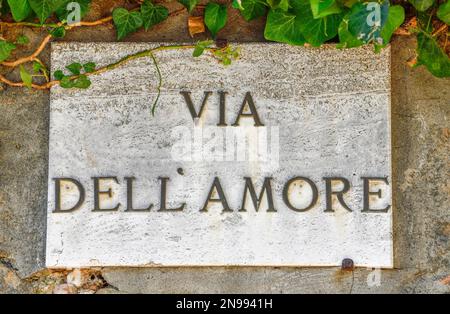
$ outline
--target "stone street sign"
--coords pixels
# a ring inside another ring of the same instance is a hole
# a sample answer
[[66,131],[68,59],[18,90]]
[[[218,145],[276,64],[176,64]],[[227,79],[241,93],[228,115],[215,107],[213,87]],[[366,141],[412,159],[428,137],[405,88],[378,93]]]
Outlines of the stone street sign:
[[[241,45],[241,60],[226,68],[207,55],[194,59],[190,50],[165,51],[156,53],[163,79],[160,99],[153,118],[151,107],[157,95],[158,81],[152,58],[134,60],[121,67],[94,77],[92,87],[86,90],[69,90],[56,87],[51,90],[50,123],[47,267],[237,265],[264,266],[339,266],[344,258],[351,258],[357,266],[393,267],[392,230],[390,117],[390,53],[388,48],[378,55],[366,48],[341,51],[329,46],[319,49],[312,49],[265,43]],[[128,54],[150,48],[153,44],[93,44],[68,43],[52,45],[52,70],[63,69],[70,62],[94,62],[100,65],[109,64]]]

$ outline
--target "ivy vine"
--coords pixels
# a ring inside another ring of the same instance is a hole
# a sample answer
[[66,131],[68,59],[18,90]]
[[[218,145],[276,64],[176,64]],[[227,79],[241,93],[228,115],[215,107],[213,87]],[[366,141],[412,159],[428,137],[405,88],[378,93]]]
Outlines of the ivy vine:
[[[317,47],[328,42],[335,42],[339,49],[356,47],[369,44],[377,52],[388,44],[394,34],[405,35],[416,34],[418,43],[416,59],[410,63],[414,66],[424,65],[436,77],[450,77],[450,44],[448,44],[450,19],[450,0],[391,0],[366,1],[362,0],[233,0],[231,6],[212,1],[200,7],[199,0],[177,0],[185,8],[171,12],[163,5],[154,3],[150,0],[138,0],[135,8],[130,10],[122,7],[116,8],[112,11],[112,15],[96,21],[84,21],[83,17],[90,11],[91,0],[0,0],[0,64],[6,68],[19,68],[22,82],[13,82],[0,72],[0,81],[10,86],[47,89],[57,84],[64,88],[88,88],[91,84],[89,77],[111,69],[135,58],[151,57],[159,70],[154,52],[169,49],[192,49],[194,58],[202,55],[205,51],[222,63],[228,65],[239,56],[239,49],[208,40],[192,45],[161,46],[126,57],[113,64],[99,68],[93,63],[80,64],[74,63],[67,66],[67,74],[61,69],[50,75],[47,68],[38,56],[53,38],[63,38],[73,27],[94,26],[113,22],[117,32],[117,39],[122,40],[132,33],[141,29],[148,30],[184,9],[191,13],[198,7],[204,10],[203,22],[213,39],[217,39],[221,31],[227,24],[229,10],[238,10],[246,21],[265,17],[264,37],[268,40],[293,45],[306,45]],[[1,29],[11,27],[28,27],[39,28],[48,33],[32,55],[10,61],[13,51],[29,44],[29,39],[22,35],[12,40],[4,38]],[[72,21],[75,8],[80,20]]]

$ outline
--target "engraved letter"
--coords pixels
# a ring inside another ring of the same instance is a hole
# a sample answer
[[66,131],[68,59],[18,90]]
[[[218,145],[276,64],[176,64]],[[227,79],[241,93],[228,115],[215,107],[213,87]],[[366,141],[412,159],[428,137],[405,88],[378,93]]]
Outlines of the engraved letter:
[[269,177],[265,178],[259,197],[257,197],[254,187],[252,183],[251,178],[245,176],[245,186],[242,204],[241,209],[238,211],[245,212],[246,210],[245,208],[247,192],[250,192],[251,199],[253,203],[255,210],[258,212],[260,206],[265,192],[267,197],[268,207],[267,212],[276,212],[274,205],[270,180],[273,179]]
[[129,212],[139,212],[150,211],[153,206],[153,204],[150,204],[147,208],[141,209],[134,209],[133,206],[133,181],[137,178],[133,177],[125,177],[125,179],[127,183],[127,207],[126,211]]
[[202,116],[206,103],[209,97],[209,96],[213,93],[209,91],[204,92],[204,97],[200,108],[198,113],[196,112],[195,107],[191,98],[191,92],[187,91],[182,91],[179,93],[183,95],[191,115],[194,121]]
[[[297,177],[290,179],[285,185],[283,191],[283,200],[286,205],[292,210],[299,212],[304,212],[309,210],[314,207],[318,199],[318,190],[315,184],[310,179],[303,177]],[[292,205],[289,198],[289,192],[290,186],[296,181],[302,181],[308,183],[310,186],[312,191],[312,195],[310,204],[305,208],[301,209],[302,208],[297,208]]]
[[379,197],[377,198],[382,198],[382,190],[380,189],[374,192],[370,191],[370,185],[371,181],[376,181],[383,182],[387,185],[389,184],[387,178],[385,177],[362,177],[363,181],[364,199],[364,206],[362,212],[371,213],[387,213],[392,205],[387,205],[385,208],[381,209],[371,209],[370,206],[370,199],[369,199],[371,195],[375,195]]
[[[239,126],[239,123],[241,116],[252,116],[255,122],[254,126],[264,126],[261,122],[258,115],[253,99],[250,92],[247,92],[245,96],[244,100],[239,113],[233,126]],[[247,103],[249,107],[249,109],[251,113],[244,113],[245,108]]]
[[[74,179],[70,178],[54,178],[55,184],[55,208],[53,212],[54,213],[61,213],[72,212],[79,208],[83,203],[85,199],[85,191],[81,183],[78,181]],[[61,182],[64,181],[70,182],[76,186],[79,192],[79,198],[77,202],[72,208],[66,209],[61,209]]]
[[99,189],[101,179],[102,180],[112,180],[116,183],[118,184],[118,180],[117,177],[93,177],[94,183],[94,207],[93,211],[117,211],[119,208],[121,204],[119,202],[115,207],[106,209],[100,208],[100,195],[105,194],[110,198],[113,196],[111,187],[107,189],[109,190],[101,191]]
[[[348,180],[344,178],[340,177],[330,177],[328,178],[326,177],[322,179],[324,179],[326,183],[326,208],[325,212],[334,212],[332,204],[332,195],[336,195],[337,198],[339,202],[342,206],[344,208],[350,212],[352,212],[352,210],[348,207],[343,198],[343,194],[347,193],[348,192],[350,188],[350,184]],[[333,191],[332,186],[333,181],[340,181],[342,182],[344,186],[342,190],[340,191]]]
[[[223,211],[221,212],[232,212],[232,211],[229,207],[225,196],[221,185],[218,177],[215,177],[211,188],[206,201],[205,202],[204,207],[199,211],[203,212],[207,212],[208,210],[208,206],[210,202],[220,202],[222,203]],[[218,197],[219,198],[212,198],[213,194],[216,189]]]
[[161,188],[160,207],[159,212],[170,211],[183,211],[184,207],[185,207],[186,203],[182,203],[182,205],[178,207],[174,208],[168,208],[166,207],[167,197],[167,182],[171,179],[167,177],[159,177],[159,180],[161,180]]

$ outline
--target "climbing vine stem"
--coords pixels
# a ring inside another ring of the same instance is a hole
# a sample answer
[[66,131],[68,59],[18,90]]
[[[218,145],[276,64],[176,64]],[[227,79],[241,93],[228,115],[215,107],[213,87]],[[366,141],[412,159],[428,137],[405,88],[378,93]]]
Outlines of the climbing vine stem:
[[[450,77],[450,48],[448,44],[450,17],[450,0],[409,1],[389,0],[327,0],[325,4],[320,0],[232,0],[226,5],[213,0],[206,4],[199,4],[199,0],[178,0],[180,7],[171,12],[157,0],[127,0],[126,8],[118,7],[114,8],[111,15],[92,21],[82,20],[89,11],[92,0],[51,1],[45,0],[28,0],[14,1],[0,0],[0,65],[10,70],[20,69],[21,82],[15,82],[7,78],[5,73],[0,73],[0,81],[8,86],[17,87],[25,87],[42,90],[58,85],[64,88],[88,88],[91,84],[89,77],[112,69],[135,58],[149,57],[153,60],[159,80],[156,100],[152,107],[153,114],[160,96],[162,84],[162,76],[155,53],[162,50],[175,49],[193,49],[193,56],[200,56],[205,50],[226,66],[238,57],[239,50],[231,47],[212,48],[212,41],[201,42],[196,45],[184,45],[162,46],[125,57],[113,64],[98,69],[91,61],[84,65],[74,63],[67,66],[71,74],[65,75],[61,69],[51,77],[44,63],[40,60],[39,56],[53,39],[64,37],[67,32],[77,27],[94,27],[110,23],[115,26],[118,41],[141,29],[148,31],[168,18],[184,12],[189,12],[189,24],[189,32],[192,36],[198,33],[209,31],[210,36],[220,42],[220,35],[227,23],[229,12],[233,10],[240,12],[244,20],[248,21],[263,18],[265,23],[264,36],[266,40],[301,46],[317,47],[327,42],[335,42],[337,48],[352,48],[370,43],[377,53],[389,43],[393,34],[417,36],[416,59],[407,63],[416,66],[423,65],[436,77]],[[47,33],[32,54],[12,60],[10,58],[15,50],[29,43],[29,39],[22,35],[13,40],[6,38],[9,32],[3,33],[4,29],[25,27],[36,29]],[[45,83],[38,84],[33,80],[38,77],[45,77]],[[33,63],[33,73],[28,73],[25,64]],[[190,16],[196,10],[196,16]]]

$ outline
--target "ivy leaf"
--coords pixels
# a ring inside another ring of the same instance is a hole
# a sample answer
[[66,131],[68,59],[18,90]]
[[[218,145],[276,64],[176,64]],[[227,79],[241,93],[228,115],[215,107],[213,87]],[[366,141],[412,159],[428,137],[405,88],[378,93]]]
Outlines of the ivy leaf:
[[143,22],[143,23],[145,30],[147,30],[153,26],[159,23],[160,23],[168,18],[169,12],[167,8],[163,6],[159,5],[155,5],[150,2],[149,0],[145,0],[143,4],[141,6],[141,11]]
[[56,8],[56,12],[55,10],[56,15],[60,21],[67,21],[68,17],[69,14],[73,12],[74,11],[68,11],[67,9],[67,5],[72,2],[78,3],[80,6],[80,19],[84,17],[89,11],[90,3],[91,5],[91,0],[60,0],[60,5]]
[[36,62],[33,62],[33,71],[34,73],[38,73],[43,69],[42,65],[38,62],[34,61]]
[[374,2],[358,3],[353,6],[350,13],[348,29],[355,37],[361,40],[365,43],[373,42],[382,44],[383,40],[380,33],[386,22],[388,16],[389,6],[389,2],[386,1],[381,4]]
[[96,68],[96,64],[93,62],[89,62],[85,64],[84,63],[83,68],[86,73],[90,73],[94,72]]
[[405,13],[404,8],[400,5],[395,5],[391,7],[390,6],[386,22],[382,29],[380,34],[382,39],[383,39],[383,45],[387,45],[389,43],[394,31],[402,25],[405,19]]
[[332,14],[321,18],[315,19],[312,12],[309,0],[297,0],[292,3],[293,7],[295,3],[295,9],[300,22],[300,29],[303,35],[307,42],[314,46],[319,46],[325,42],[333,38],[338,34],[338,30],[342,17],[340,14]]
[[336,47],[340,49],[345,48],[351,48],[358,47],[364,45],[364,42],[355,37],[348,29],[348,24],[350,12],[343,18],[339,26],[338,32],[339,38],[339,43]]
[[14,20],[17,22],[19,22],[25,19],[29,16],[32,11],[31,7],[28,1],[29,0],[7,0]]
[[16,49],[16,45],[13,44],[4,40],[0,40],[0,62],[2,62],[8,58],[13,50]]
[[32,75],[26,71],[26,70],[23,65],[20,65],[20,76],[22,80],[26,87],[31,88],[32,86]]
[[74,83],[70,78],[69,76],[63,76],[60,81],[60,86],[63,88],[70,88],[74,87]]
[[249,21],[265,15],[267,11],[267,3],[263,0],[241,0],[240,2],[242,9],[240,9],[242,15],[246,21]]
[[51,35],[56,38],[62,38],[66,35],[66,31],[64,26],[60,26],[60,27],[53,28],[50,32]]
[[127,35],[136,31],[143,25],[142,17],[140,12],[130,12],[123,8],[118,8],[113,11],[112,17],[113,15],[113,20],[117,30],[117,34],[118,40],[124,39]]
[[85,75],[81,75],[80,77],[73,81],[73,87],[82,89],[86,89],[90,87],[91,86],[91,82],[87,76]]
[[47,18],[52,14],[55,9],[56,5],[58,5],[60,1],[50,0],[28,0],[30,5],[32,9],[36,14],[42,24],[44,24]]
[[293,45],[302,45],[305,43],[305,39],[301,32],[301,22],[299,17],[295,13],[290,10],[286,12],[280,9],[270,10],[268,15],[264,33],[265,38],[268,40],[285,43]]
[[440,5],[438,10],[437,13],[438,18],[447,24],[450,25],[450,0]]
[[315,19],[327,16],[328,15],[334,14],[341,13],[341,9],[335,0],[310,0],[311,9],[314,17]]
[[239,48],[235,48],[230,46],[227,46],[227,47],[213,51],[213,54],[217,60],[221,63],[226,66],[231,64],[232,62],[233,61],[238,59],[239,58],[240,50]]
[[431,7],[434,4],[435,0],[409,0],[410,3],[419,11],[425,11]]
[[204,52],[204,50],[213,44],[213,41],[211,40],[207,40],[205,41],[201,41],[197,43],[194,49],[193,53],[193,57],[197,57],[201,56]]
[[54,72],[54,77],[55,79],[60,81],[65,77],[64,73],[60,70],[58,70]]
[[10,9],[8,4],[7,1],[8,0],[0,0],[0,15],[6,14],[9,13]]
[[200,0],[178,0],[178,2],[185,6],[190,14],[195,7],[196,7],[199,1]]
[[267,2],[270,8],[273,9],[280,9],[286,12],[289,8],[289,0],[267,0]]
[[450,59],[447,55],[439,46],[435,39],[428,34],[422,32],[417,35],[418,43],[417,54],[418,52],[417,66],[422,65],[426,66],[429,71],[434,75],[438,77],[450,77]]
[[74,75],[80,75],[81,71],[81,69],[84,67],[79,63],[73,63],[65,67]]
[[314,46],[319,46],[326,41],[332,39],[337,35],[340,22],[342,18],[341,15],[333,14],[317,19],[314,18],[309,0],[292,0],[290,3],[291,8],[286,12],[280,9],[274,10],[270,10],[267,20],[265,31],[265,39],[296,45],[303,45],[306,41]]
[[242,8],[242,4],[241,0],[233,0],[232,5],[233,8],[240,10],[244,10],[243,6]]
[[204,18],[205,24],[211,33],[213,38],[216,38],[217,33],[226,25],[227,19],[227,9],[226,5],[220,5],[216,3],[211,2],[206,6]]
[[19,45],[25,45],[29,43],[30,42],[28,37],[24,35],[22,35],[17,38],[15,43]]

